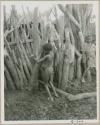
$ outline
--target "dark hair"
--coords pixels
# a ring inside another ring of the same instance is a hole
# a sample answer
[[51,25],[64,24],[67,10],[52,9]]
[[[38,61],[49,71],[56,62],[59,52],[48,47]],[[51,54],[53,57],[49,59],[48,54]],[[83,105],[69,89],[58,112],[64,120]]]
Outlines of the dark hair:
[[43,47],[43,50],[47,52],[50,52],[52,49],[52,45],[50,43],[46,43]]

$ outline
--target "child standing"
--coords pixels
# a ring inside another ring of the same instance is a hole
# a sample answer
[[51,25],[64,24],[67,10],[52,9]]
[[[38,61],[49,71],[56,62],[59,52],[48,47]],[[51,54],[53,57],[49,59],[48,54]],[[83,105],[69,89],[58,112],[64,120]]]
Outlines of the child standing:
[[37,63],[41,64],[40,65],[40,72],[41,78],[44,83],[44,85],[49,96],[51,100],[52,102],[53,100],[53,98],[50,92],[49,87],[49,85],[52,89],[56,97],[58,97],[57,93],[56,92],[55,88],[53,84],[53,67],[54,55],[53,48],[50,42],[48,43],[46,43],[43,47],[43,53],[42,57],[38,60],[37,59]]

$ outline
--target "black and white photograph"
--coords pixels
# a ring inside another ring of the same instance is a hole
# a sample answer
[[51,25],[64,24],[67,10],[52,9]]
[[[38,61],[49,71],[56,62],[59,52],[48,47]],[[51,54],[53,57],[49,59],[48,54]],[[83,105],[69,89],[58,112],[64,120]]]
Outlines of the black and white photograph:
[[51,121],[66,122],[72,123],[74,122],[79,123],[83,123],[91,121],[96,123],[98,119],[98,90],[99,86],[98,75],[98,52],[99,48],[98,41],[98,2],[88,1],[81,2],[77,1],[72,2],[68,1],[29,1],[2,1],[2,16],[1,20],[2,24],[2,52],[3,61],[2,72],[3,76],[0,78],[4,80],[1,87],[2,100],[3,122],[30,122],[41,121],[41,123],[47,121],[47,122]]

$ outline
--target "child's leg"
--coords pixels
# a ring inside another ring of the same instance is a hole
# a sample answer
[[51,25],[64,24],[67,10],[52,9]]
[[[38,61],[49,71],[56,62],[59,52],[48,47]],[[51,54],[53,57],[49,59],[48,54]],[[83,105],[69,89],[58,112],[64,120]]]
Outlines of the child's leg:
[[51,72],[50,75],[50,81],[49,82],[54,93],[56,97],[58,97],[58,93],[57,95],[55,88],[53,84],[53,72]]
[[51,81],[50,84],[54,93],[57,98],[58,96],[58,94],[57,94],[54,86]]
[[53,98],[49,90],[48,85],[45,85],[46,90],[51,100],[52,102],[53,100]]

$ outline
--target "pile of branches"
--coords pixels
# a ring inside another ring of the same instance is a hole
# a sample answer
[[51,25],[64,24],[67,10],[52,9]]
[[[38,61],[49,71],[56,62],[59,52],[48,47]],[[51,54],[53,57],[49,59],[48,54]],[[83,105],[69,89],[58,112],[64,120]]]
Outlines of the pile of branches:
[[[3,14],[5,15],[4,22],[4,41],[5,59],[4,57],[5,68],[4,72],[5,78],[5,89],[12,89],[10,90],[18,89],[22,89],[26,86],[29,86],[34,79],[36,77],[33,75],[35,71],[34,72],[35,67],[34,66],[31,62],[30,58],[29,58],[31,54],[37,55],[40,42],[41,41],[39,33],[37,27],[38,29],[38,21],[37,14],[38,10],[39,9],[35,8],[33,16],[34,18],[33,23],[31,20],[32,20],[31,16],[32,17],[30,12],[28,12],[30,16],[30,23],[29,21],[28,23],[26,16],[24,12],[22,17],[19,17],[15,8],[15,6],[12,6],[11,14],[8,20],[6,18],[6,12]],[[34,76],[34,78],[32,77]]]
[[[61,47],[58,52],[59,54],[59,58],[57,70],[58,78],[57,82],[58,82],[57,88],[58,87],[64,89],[65,87],[65,82],[67,82],[63,80],[63,76],[66,76],[66,72],[64,72],[64,58],[62,53],[63,49],[65,26],[69,28],[71,33],[73,43],[77,51],[80,53],[80,50],[84,49],[83,47],[85,42],[85,38],[88,30],[87,30],[90,25],[90,20],[92,11],[92,7],[89,5],[67,5],[64,7],[61,5],[57,5],[60,10],[62,11],[63,15],[62,17],[58,17],[56,8],[52,9],[54,10],[53,12],[51,8],[45,15],[47,20],[50,22],[51,28],[49,31],[48,26],[48,25],[44,20],[42,16],[44,15],[39,15],[39,12],[38,7],[35,8],[33,13],[27,8],[28,15],[28,19],[26,14],[23,9],[23,16],[19,16],[16,11],[15,6],[12,6],[10,17],[7,20],[6,15],[5,6],[4,9],[4,42],[5,56],[4,60],[5,66],[4,76],[5,80],[5,89],[9,89],[13,90],[18,89],[22,89],[28,86],[36,88],[38,87],[38,66],[35,62],[30,59],[31,56],[34,55],[34,57],[39,57],[41,52],[41,48],[44,43],[46,43],[49,37],[54,41],[58,40],[61,45]],[[77,56],[75,59],[75,64],[73,68],[72,75],[75,75],[77,79],[81,80],[81,67],[77,60]],[[55,17],[55,21],[50,21],[50,16],[51,12]],[[58,90],[56,90],[61,93],[63,92]]]
[[[4,70],[4,76],[5,80],[4,84],[5,90],[10,90],[23,89],[27,87],[32,88],[37,88],[38,86],[38,66],[31,58],[32,56],[37,57],[39,57],[41,52],[41,48],[43,44],[47,42],[49,35],[48,25],[44,20],[44,15],[42,19],[42,15],[39,15],[39,11],[37,6],[32,13],[29,9],[28,7],[27,10],[28,15],[25,12],[22,7],[23,13],[23,15],[18,15],[16,9],[14,5],[13,5],[11,9],[11,12],[9,18],[7,18],[6,9],[4,5],[4,53],[4,65],[5,69]],[[50,10],[46,12],[46,19],[49,20],[50,12],[51,14],[51,8]]]

